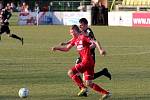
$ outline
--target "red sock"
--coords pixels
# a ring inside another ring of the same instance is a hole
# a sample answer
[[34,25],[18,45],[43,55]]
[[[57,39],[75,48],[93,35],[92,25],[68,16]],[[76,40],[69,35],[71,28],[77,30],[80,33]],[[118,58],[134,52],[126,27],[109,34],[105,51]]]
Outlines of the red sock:
[[94,90],[102,94],[108,94],[108,91],[105,90],[96,84],[94,83],[91,84],[93,85],[89,86]]
[[69,77],[71,77],[71,78],[79,87],[84,88],[85,88],[84,84],[83,84],[82,80],[79,79],[77,75],[73,75]]

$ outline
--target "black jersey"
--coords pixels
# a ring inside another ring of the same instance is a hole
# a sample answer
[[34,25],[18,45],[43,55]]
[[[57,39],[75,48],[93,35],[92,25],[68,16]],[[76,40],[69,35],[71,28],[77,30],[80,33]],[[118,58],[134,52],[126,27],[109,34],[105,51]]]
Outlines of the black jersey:
[[[0,35],[6,32],[8,34],[10,34],[9,24],[8,20],[9,20],[12,14],[10,13],[12,12],[7,11],[9,10],[3,9],[2,10],[0,14],[0,25],[1,23],[0,31]],[[6,20],[7,20],[7,21],[6,22]]]
[[83,32],[85,32],[87,36],[94,40],[96,40],[95,35],[94,37],[93,31],[89,28],[88,28]]
[[1,13],[1,24],[4,25],[9,25],[9,22],[7,21],[6,23],[5,20],[8,20],[9,20],[12,15],[11,12],[5,9],[3,9]]
[[[84,31],[88,37],[94,40],[96,40],[96,39],[93,32],[90,28],[88,28]],[[93,59],[95,62],[95,48],[92,48],[91,51],[92,57],[93,55]]]

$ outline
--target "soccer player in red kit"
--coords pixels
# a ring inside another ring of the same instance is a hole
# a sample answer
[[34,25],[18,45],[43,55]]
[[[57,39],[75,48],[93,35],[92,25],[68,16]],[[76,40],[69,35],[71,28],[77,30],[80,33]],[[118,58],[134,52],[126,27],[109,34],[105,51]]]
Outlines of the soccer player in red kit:
[[[82,18],[79,20],[80,28],[80,33],[85,35],[91,39],[95,41],[96,41],[97,45],[99,45],[101,47],[100,43],[101,42],[97,41],[91,28],[88,27],[88,22],[86,18]],[[104,76],[108,77],[111,81],[111,74],[108,70],[107,68],[103,68],[103,69],[95,73],[94,74],[94,80],[99,77]],[[93,59],[95,63],[95,47],[93,46],[90,51],[91,51],[91,54],[93,58]],[[77,58],[75,63],[77,64],[81,62],[82,61],[81,57],[79,57]],[[62,45],[66,45],[70,43],[72,39],[70,40],[69,41],[60,43]],[[88,93],[88,91],[86,92],[81,95],[78,96],[83,96],[87,97]],[[78,75],[79,78],[84,81],[81,77],[82,76]],[[104,53],[106,53],[105,50]]]
[[[80,34],[80,30],[77,25],[73,25],[71,29],[70,30],[70,34],[74,37],[66,47],[53,47],[52,50],[54,51],[59,50],[57,51],[62,51],[66,52],[70,50],[73,46],[76,46],[77,50],[78,51],[80,56],[82,60],[82,61],[71,68],[68,72],[69,77],[80,87],[81,87],[81,91],[78,93],[81,94],[87,91],[86,88],[87,90],[86,86],[90,87],[91,88],[101,94],[102,94],[102,98],[101,99],[103,100],[111,95],[110,94],[110,93],[102,88],[96,84],[92,82],[92,81],[94,77],[94,65],[95,63],[92,56],[91,57],[91,53],[90,49],[91,50],[90,46],[96,45],[94,40],[92,40],[86,36],[82,34]],[[79,79],[78,74],[80,73],[84,73],[85,84]],[[101,55],[103,55],[104,52],[103,49],[98,47],[98,49]]]
[[[100,46],[100,42],[98,41],[97,41],[91,28],[88,27],[88,22],[86,18],[82,18],[79,20],[81,33],[89,37],[89,38],[94,40],[95,42],[96,40],[96,44]],[[109,69],[105,68],[103,69],[98,72],[94,74],[94,79],[95,79],[103,75],[107,77],[111,80],[111,73],[107,70]],[[91,48],[90,52],[91,50],[91,54],[93,58],[93,59],[95,63],[95,47]],[[66,45],[70,43],[72,39],[66,42],[60,43],[62,45]],[[78,57],[76,61],[76,64],[80,63],[82,59],[79,57]]]

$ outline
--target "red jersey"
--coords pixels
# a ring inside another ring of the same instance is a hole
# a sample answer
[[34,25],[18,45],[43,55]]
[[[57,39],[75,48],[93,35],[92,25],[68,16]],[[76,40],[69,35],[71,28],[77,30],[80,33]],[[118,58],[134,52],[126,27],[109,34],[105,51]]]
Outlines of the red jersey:
[[77,49],[77,51],[78,51],[80,56],[82,60],[82,62],[86,63],[92,60],[93,60],[91,54],[90,49],[91,41],[89,37],[88,39],[88,37],[81,34],[81,35],[78,36],[78,38],[73,38],[70,43],[73,47],[75,45]]

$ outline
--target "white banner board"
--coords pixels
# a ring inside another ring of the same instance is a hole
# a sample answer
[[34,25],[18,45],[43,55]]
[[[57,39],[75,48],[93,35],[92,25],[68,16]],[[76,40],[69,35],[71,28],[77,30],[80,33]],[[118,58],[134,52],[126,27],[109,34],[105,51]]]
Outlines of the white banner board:
[[48,12],[38,12],[40,13],[33,12],[25,13],[21,12],[19,15],[19,19],[18,24],[21,25],[36,25],[37,24],[37,20],[39,24],[52,24],[52,13]]
[[91,25],[91,13],[89,12],[63,12],[63,24],[66,25],[71,25],[75,24],[79,25],[79,19],[82,18],[86,18],[88,20],[88,24]]
[[36,25],[38,20],[38,24],[54,24],[58,25],[56,24],[63,25],[71,25],[75,24],[79,25],[79,19],[82,18],[86,18],[88,20],[88,24],[91,25],[91,13],[89,12],[40,12],[38,13],[34,12],[30,12],[27,14],[20,13],[19,15],[19,19],[18,24],[21,25]]
[[132,12],[109,12],[108,15],[108,25],[111,26],[132,26]]

